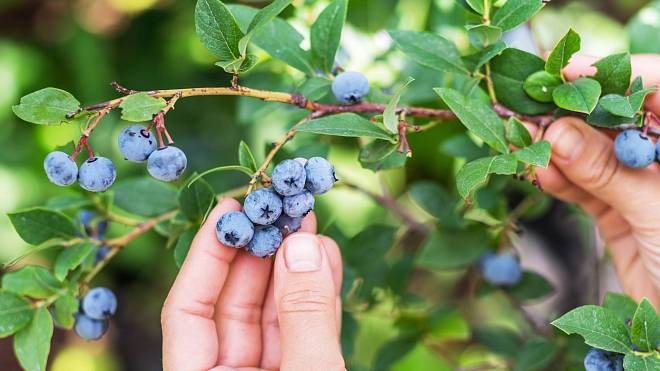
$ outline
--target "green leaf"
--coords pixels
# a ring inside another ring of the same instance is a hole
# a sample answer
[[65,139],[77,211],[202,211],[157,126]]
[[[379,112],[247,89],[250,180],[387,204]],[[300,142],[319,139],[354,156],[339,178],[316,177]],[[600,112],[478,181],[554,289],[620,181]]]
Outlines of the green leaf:
[[499,102],[512,110],[523,114],[532,115],[546,113],[552,110],[554,105],[535,101],[527,95],[524,89],[524,83],[529,76],[536,72],[544,69],[545,62],[540,58],[535,55],[513,48],[507,48],[498,56],[492,59],[491,64],[491,75],[494,85],[496,96]]
[[346,17],[347,11],[348,0],[334,0],[322,11],[314,23],[311,28],[311,50],[312,56],[315,66],[328,73],[332,70],[335,60],[335,55],[339,47],[342,31]]
[[573,54],[580,50],[581,45],[581,41],[580,37],[573,29],[569,29],[565,35],[556,45],[548,57],[545,66],[545,71],[552,75],[561,76],[561,71],[568,63]]
[[49,209],[58,210],[56,211],[68,210],[81,208],[90,205],[91,203],[90,199],[81,194],[71,194],[67,195],[57,196],[51,198],[47,201],[46,206]]
[[509,149],[506,142],[504,125],[502,120],[492,109],[488,104],[477,98],[467,97],[455,90],[448,88],[435,88],[434,90],[457,116],[461,123],[490,146],[499,152],[504,153],[508,153]]
[[67,329],[72,329],[75,323],[74,315],[78,312],[80,304],[76,297],[70,293],[65,295],[61,296],[54,302],[52,314],[53,314],[54,320],[58,325]]
[[615,127],[624,124],[631,124],[637,122],[637,117],[633,118],[629,118],[620,116],[613,115],[604,109],[601,104],[598,104],[592,112],[586,117],[586,121],[593,126],[609,128]]
[[1,338],[11,335],[20,330],[29,323],[32,317],[34,309],[31,302],[13,293],[6,290],[0,290],[0,338]]
[[543,2],[540,0],[508,0],[494,15],[492,19],[492,24],[501,28],[506,31],[514,28],[530,19],[534,15],[543,7]]
[[342,246],[342,254],[348,267],[355,269],[359,276],[363,279],[362,288],[369,295],[374,287],[385,287],[388,267],[384,257],[393,245],[396,228],[389,226],[377,224],[372,224],[360,232],[347,243]]
[[638,306],[636,302],[629,297],[623,294],[608,292],[604,299],[603,306],[611,311],[623,322],[631,321],[636,311]]
[[519,349],[515,358],[513,371],[519,371],[538,370],[545,369],[553,360],[559,348],[552,342],[543,338],[535,338],[526,343],[523,347]]
[[518,161],[538,167],[547,168],[550,160],[551,152],[551,144],[547,141],[543,140],[529,146],[522,148],[517,151],[513,152],[513,154]]
[[78,244],[64,248],[62,252],[57,257],[54,264],[54,275],[58,280],[63,281],[66,277],[69,271],[76,268],[91,254],[95,251],[95,244],[91,243],[80,243]]
[[537,300],[545,297],[554,291],[553,285],[549,282],[540,274],[533,272],[525,271],[520,281],[514,286],[508,289],[507,292],[513,297],[520,301],[527,302]]
[[197,36],[206,48],[223,62],[233,61],[241,57],[241,53],[238,46],[239,42],[244,35],[240,29],[232,13],[222,1],[218,0],[198,0],[195,9],[195,24]]
[[23,211],[8,214],[9,218],[20,237],[26,242],[32,245],[38,245],[52,239],[70,239],[76,237],[79,231],[72,221],[66,216],[60,212],[42,208],[34,208]]
[[388,341],[379,349],[374,358],[373,370],[392,370],[394,364],[412,351],[417,344],[418,340],[416,336],[402,335]]
[[553,101],[552,94],[556,87],[562,85],[563,81],[560,77],[545,71],[538,71],[527,78],[524,83],[523,87],[526,93],[535,100],[548,103]]
[[616,94],[611,94],[605,95],[600,98],[599,105],[606,111],[613,115],[630,118],[634,118],[640,111],[647,95],[655,91],[656,87],[650,87],[652,88],[643,89],[634,93],[629,96],[624,96]]
[[354,113],[340,113],[340,114],[324,117],[305,122],[296,129],[299,132],[305,132],[328,135],[350,137],[369,137],[387,140],[392,140],[389,134],[370,121]]
[[190,220],[194,222],[201,222],[210,210],[214,203],[215,199],[215,193],[210,184],[203,179],[199,179],[191,184],[180,189],[178,197],[178,204],[181,212]]
[[399,121],[396,113],[396,109],[398,104],[400,100],[401,95],[406,88],[410,83],[414,81],[414,78],[408,77],[401,86],[397,89],[392,97],[388,103],[383,113],[383,121],[385,128],[393,134],[397,134],[398,132]]
[[484,0],[466,0],[466,3],[476,12],[480,14],[484,14]]
[[567,83],[556,88],[553,92],[553,100],[558,107],[571,111],[585,113],[591,113],[597,105],[599,97],[601,93],[601,88],[598,82],[590,78],[582,77]]
[[637,76],[633,81],[631,84],[630,89],[632,94],[633,94],[640,91],[644,89],[644,87],[643,80],[641,76]]
[[246,55],[247,46],[254,35],[267,24],[271,21],[289,5],[293,0],[274,0],[270,4],[258,11],[250,23],[246,33],[238,42],[238,49],[241,56]]
[[378,140],[374,140],[369,143],[363,147],[360,151],[359,156],[359,161],[362,163],[376,163],[381,161],[387,157],[391,154],[398,148],[398,144],[387,141]]
[[197,176],[193,176],[191,180],[189,181],[188,186],[189,187],[197,181],[207,175],[212,173],[226,171],[238,171],[243,173],[251,177],[255,172],[250,169],[242,166],[231,165],[227,166],[222,166],[210,169],[205,171]]
[[660,34],[660,24],[657,20],[657,14],[660,13],[660,3],[656,0],[642,3],[647,5],[637,11],[636,15],[629,21],[626,27],[626,34],[635,37],[629,37],[630,41],[630,52],[634,54],[647,53],[660,53],[660,45],[658,42],[658,34]]
[[140,177],[117,182],[114,186],[114,204],[122,209],[134,214],[142,216],[155,216],[177,208],[177,190],[172,185],[165,183],[146,177]]
[[551,323],[553,325],[568,334],[576,333],[582,336],[588,345],[605,350],[624,354],[629,352],[631,345],[626,326],[615,314],[608,309],[593,305],[587,305],[572,310]]
[[601,84],[603,95],[614,94],[625,95],[630,83],[632,70],[630,54],[625,52],[608,56],[594,63],[594,65],[597,69],[597,73],[593,78]]
[[660,357],[657,352],[646,355],[638,355],[631,353],[627,353],[624,357],[623,364],[624,370],[639,371],[656,371],[660,369]]
[[493,157],[483,158],[467,163],[461,168],[456,176],[456,180],[459,193],[463,198],[468,198],[473,191],[479,187],[487,183],[490,174],[497,174],[506,175],[515,174],[517,169],[517,161],[513,155],[499,155]]
[[2,278],[2,288],[20,295],[36,298],[47,298],[53,295],[63,288],[63,284],[59,281],[45,268],[41,266],[32,265],[28,265],[16,271],[5,274]]
[[[408,158],[407,154],[399,152],[398,150],[393,150],[386,156],[380,160],[373,162],[361,162],[362,168],[369,169],[375,172],[377,171],[405,167]],[[389,143],[390,142],[378,141],[377,142]]]
[[53,322],[50,314],[45,306],[40,306],[35,312],[30,323],[16,334],[14,340],[14,351],[20,364],[25,371],[45,371],[48,355],[50,351],[50,344],[53,331]]
[[306,80],[298,89],[301,95],[312,101],[317,101],[325,97],[331,90],[331,81],[325,78],[313,76]]
[[80,104],[70,93],[63,90],[49,87],[29,94],[21,98],[19,104],[12,107],[13,112],[20,118],[28,122],[41,125],[56,125],[65,121],[67,114],[78,111]]
[[477,341],[485,346],[490,350],[496,353],[504,355],[511,358],[514,358],[519,355],[522,344],[517,334],[507,327],[477,327],[474,331],[474,336]]
[[463,59],[467,66],[471,72],[477,72],[483,66],[492,59],[498,55],[507,48],[506,44],[502,41],[498,41],[493,44],[475,53],[465,57]]
[[130,95],[118,106],[122,109],[122,114],[121,118],[124,120],[134,122],[143,122],[152,120],[154,115],[156,114],[166,106],[166,103],[164,99],[159,97],[157,98],[151,96],[143,92]]
[[400,50],[418,63],[427,67],[441,71],[467,75],[468,71],[461,60],[459,51],[452,42],[438,35],[432,33],[394,30],[388,32]]
[[502,35],[502,29],[499,27],[482,24],[471,26],[466,26],[467,30],[467,34],[471,44],[477,48],[483,48],[492,45],[500,39]]
[[187,255],[193,240],[197,232],[198,231],[192,230],[187,230],[181,234],[178,239],[173,251],[175,263],[178,269],[181,267]]
[[631,339],[634,344],[638,346],[641,351],[654,351],[659,343],[660,345],[660,319],[654,308],[645,297],[640,303],[634,315],[631,326]]
[[487,247],[489,242],[489,237],[484,228],[477,227],[473,227],[468,229],[459,231],[437,231],[430,236],[423,246],[421,251],[416,259],[417,265],[428,269],[437,270],[449,270],[462,268],[473,263],[484,251]]
[[256,64],[258,59],[255,55],[247,54],[247,55],[234,60],[228,61],[219,61],[214,64],[222,68],[225,72],[234,74],[248,71],[250,69]]
[[515,117],[511,117],[508,122],[506,129],[506,139],[513,145],[519,148],[527,147],[532,144],[532,138],[529,132],[522,122]]
[[256,172],[257,168],[256,162],[252,153],[248,145],[242,140],[239,145],[239,149],[238,153],[239,163],[242,166],[250,169]]
[[411,198],[415,204],[435,218],[439,220],[440,224],[450,227],[455,227],[461,224],[456,211],[456,207],[458,199],[450,196],[446,190],[438,184],[430,181],[419,181],[412,184],[408,191]]

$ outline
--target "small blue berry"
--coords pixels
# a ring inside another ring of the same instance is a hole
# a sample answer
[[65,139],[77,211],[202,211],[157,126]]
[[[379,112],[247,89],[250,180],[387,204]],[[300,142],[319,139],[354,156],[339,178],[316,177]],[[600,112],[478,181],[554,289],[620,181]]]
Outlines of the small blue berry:
[[86,340],[98,340],[107,332],[109,323],[107,319],[102,319],[100,320],[91,318],[87,315],[78,313],[75,317],[75,325],[74,329],[77,334],[82,338]]
[[97,223],[94,239],[95,238],[101,240],[105,239],[105,235],[108,227],[108,220],[102,220]]
[[307,159],[302,157],[301,157],[294,158],[294,161],[296,161],[300,163],[303,167],[306,165],[307,161]]
[[91,211],[85,210],[81,210],[78,215],[80,223],[85,227],[88,227],[95,216],[95,213]]
[[256,227],[253,238],[246,247],[246,251],[250,253],[251,255],[259,257],[266,257],[274,255],[281,244],[283,239],[282,234],[276,226],[263,226],[261,227]]
[[335,176],[334,166],[325,159],[321,157],[312,157],[307,162],[305,166],[306,178],[306,182],[305,187],[311,192],[315,194],[322,194],[330,190],[337,180]]
[[301,193],[304,189],[306,178],[306,174],[304,166],[298,161],[289,159],[281,162],[273,169],[272,176],[272,185],[276,192],[283,196],[292,196]]
[[297,232],[301,227],[303,217],[292,217],[283,213],[282,214],[273,225],[277,227],[280,231],[284,238],[290,234]]
[[110,289],[102,287],[98,287],[89,291],[82,300],[82,311],[87,316],[94,319],[106,319],[115,314],[117,307],[117,300],[115,295]]
[[115,167],[111,160],[104,157],[95,157],[84,162],[79,171],[78,178],[81,187],[87,191],[96,192],[104,192],[112,185],[116,178],[117,172]]
[[660,140],[658,140],[655,147],[656,156],[657,160],[659,160],[660,162]]
[[100,246],[99,248],[98,246],[95,256],[94,265],[98,264],[98,263],[104,259],[111,250],[111,246]]
[[289,216],[294,217],[300,217],[304,216],[312,210],[314,206],[314,197],[312,193],[308,191],[303,191],[302,193],[295,195],[291,196],[287,196],[283,198],[283,212]]
[[254,226],[248,217],[243,212],[233,211],[223,215],[218,221],[216,225],[216,235],[218,240],[224,245],[229,247],[240,248],[246,246],[252,238],[254,234]]
[[245,213],[253,223],[263,225],[269,225],[275,222],[282,212],[282,201],[279,195],[275,191],[270,188],[262,188],[249,193],[245,199],[243,207]]
[[69,157],[66,153],[59,151],[54,151],[47,155],[44,161],[44,168],[49,181],[60,186],[67,186],[72,184],[76,181],[78,174],[78,168],[75,162],[69,158]]
[[641,132],[637,130],[631,129],[622,132],[617,135],[614,144],[615,153],[618,160],[627,167],[634,168],[643,168],[648,166],[654,161],[656,154],[655,146],[651,140]]
[[120,151],[126,160],[139,163],[146,161],[151,153],[155,151],[157,147],[156,139],[147,131],[145,126],[137,124],[125,127],[118,137],[118,143]]
[[337,100],[343,103],[351,104],[359,102],[367,95],[370,89],[369,82],[365,75],[359,72],[349,71],[341,73],[334,78],[332,82],[331,89]]
[[522,276],[522,270],[517,257],[510,253],[496,254],[490,254],[486,253],[482,260],[480,258],[479,266],[485,280],[491,284],[497,286],[513,286],[519,281]]
[[159,180],[169,182],[176,180],[182,175],[186,168],[187,164],[187,158],[183,151],[176,147],[172,146],[168,146],[166,147],[157,149],[156,151],[152,152],[147,161],[147,170],[151,176]]
[[584,359],[584,364],[586,371],[623,371],[623,356],[624,355],[595,348],[591,348]]

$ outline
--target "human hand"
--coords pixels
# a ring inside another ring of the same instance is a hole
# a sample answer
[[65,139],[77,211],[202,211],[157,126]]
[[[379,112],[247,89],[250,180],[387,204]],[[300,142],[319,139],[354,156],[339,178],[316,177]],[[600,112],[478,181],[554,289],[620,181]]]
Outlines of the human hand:
[[[564,201],[578,204],[595,219],[602,235],[605,239],[624,290],[637,301],[646,296],[656,308],[660,306],[660,167],[657,163],[643,169],[630,169],[620,164],[614,154],[612,137],[605,132],[597,129],[576,118],[562,118],[553,123],[543,137],[552,144],[551,165],[546,169],[538,169],[538,176],[545,190]],[[646,86],[658,86],[660,82],[660,55],[639,55],[632,58],[633,77],[642,76]],[[596,59],[576,55],[563,72],[567,79],[572,80],[582,76],[595,74],[596,69],[591,66]],[[647,97],[645,108],[660,115],[660,92]]]
[[345,370],[340,348],[341,310],[340,292],[342,276],[342,266],[339,248],[331,238],[316,235],[316,218],[312,212],[303,220],[301,231],[291,235],[285,239],[274,260],[254,257],[242,250],[226,247],[219,243],[215,235],[215,224],[222,214],[242,208],[234,199],[223,199],[212,211],[194,239],[189,252],[164,305],[162,315],[163,341],[163,363],[165,371],[294,370]]

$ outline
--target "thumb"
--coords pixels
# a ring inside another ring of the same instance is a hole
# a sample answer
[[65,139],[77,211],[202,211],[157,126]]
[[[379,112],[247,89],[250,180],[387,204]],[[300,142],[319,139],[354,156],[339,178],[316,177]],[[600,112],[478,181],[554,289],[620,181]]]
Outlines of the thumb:
[[324,247],[316,235],[305,233],[294,233],[284,241],[283,246],[277,253],[274,270],[274,291],[280,328],[282,353],[281,370],[285,371],[294,370],[344,370],[344,363],[341,353],[336,321],[336,292],[329,260]]

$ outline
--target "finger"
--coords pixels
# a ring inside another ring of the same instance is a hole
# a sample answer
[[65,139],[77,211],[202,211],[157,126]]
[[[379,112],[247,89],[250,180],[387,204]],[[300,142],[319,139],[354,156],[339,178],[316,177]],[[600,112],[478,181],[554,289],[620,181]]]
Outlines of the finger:
[[222,199],[218,205],[213,209],[192,242],[190,250],[164,304],[161,318],[163,331],[163,364],[165,370],[200,369],[208,369],[216,365],[218,354],[218,338],[213,316],[215,306],[228,273],[230,264],[236,255],[236,249],[226,247],[219,243],[215,235],[215,224],[221,215],[230,211],[240,210],[240,204],[232,199]]
[[336,319],[336,293],[328,256],[319,238],[310,233],[297,233],[288,237],[284,242],[276,257],[274,269],[274,293],[281,334],[281,348],[282,352],[281,369],[286,370],[345,370],[340,348]]
[[332,238],[320,235],[319,238],[324,248],[328,258],[332,273],[333,283],[335,288],[336,300],[336,313],[337,333],[340,334],[341,332],[342,311],[341,292],[343,276],[343,267],[340,249],[336,242]]
[[219,350],[218,363],[222,365],[234,367],[252,367],[260,365],[262,346],[261,337],[261,322],[262,308],[269,282],[272,264],[272,259],[264,259],[252,256],[244,251],[240,251],[232,264],[224,288],[216,305],[216,311],[215,320],[218,331]]
[[537,173],[540,182],[544,190],[563,201],[569,203],[578,204],[584,210],[595,218],[597,218],[611,207],[599,199],[572,183],[558,170],[556,166],[551,163],[546,169],[541,168],[537,168]]
[[300,232],[305,232],[313,234],[317,234],[317,220],[314,212],[309,212],[303,219],[301,225]]

